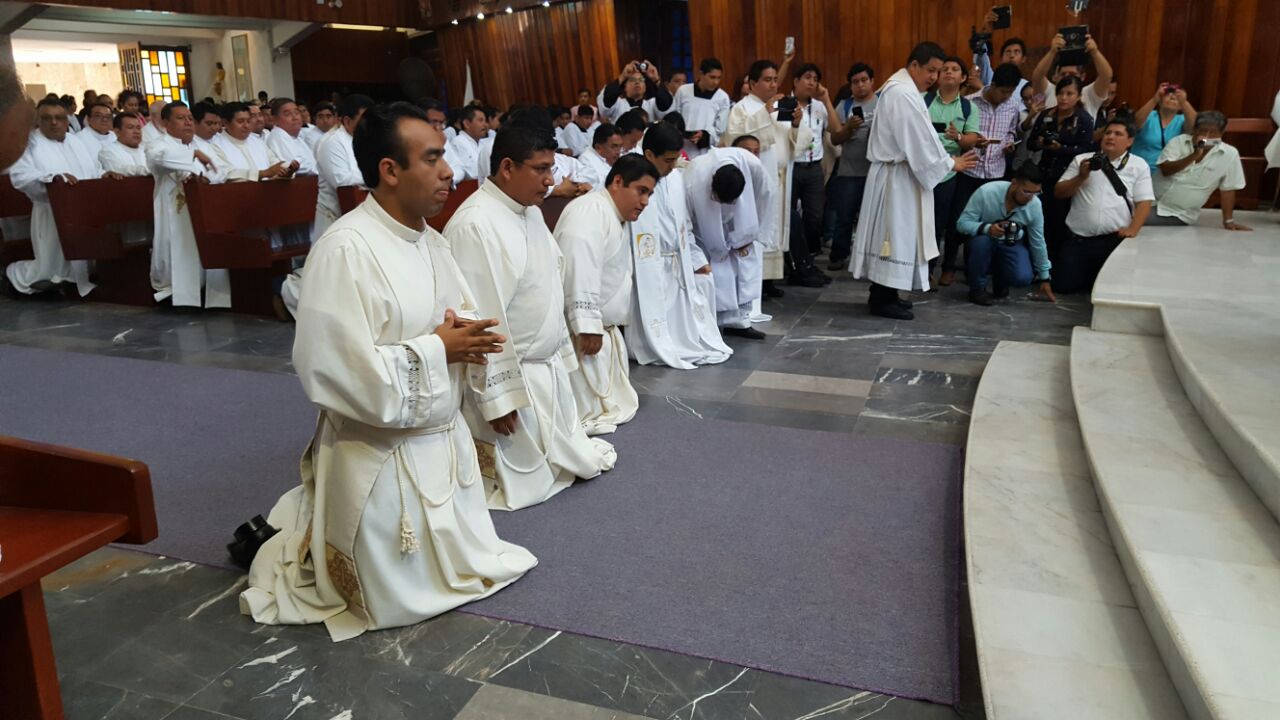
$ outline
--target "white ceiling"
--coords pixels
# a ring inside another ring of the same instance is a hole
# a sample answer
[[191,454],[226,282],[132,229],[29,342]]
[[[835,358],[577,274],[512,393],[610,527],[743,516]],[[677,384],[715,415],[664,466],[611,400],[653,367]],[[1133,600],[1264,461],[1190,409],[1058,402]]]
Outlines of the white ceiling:
[[12,42],[14,60],[19,63],[47,63],[94,64],[118,62],[119,58],[116,45],[112,43],[75,40],[53,40],[13,37]]

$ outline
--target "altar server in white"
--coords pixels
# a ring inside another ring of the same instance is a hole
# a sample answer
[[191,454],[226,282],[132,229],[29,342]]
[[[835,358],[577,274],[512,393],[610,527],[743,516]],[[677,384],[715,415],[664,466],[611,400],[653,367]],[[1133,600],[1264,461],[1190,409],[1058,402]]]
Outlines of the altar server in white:
[[766,167],[752,152],[739,148],[713,148],[690,164],[685,174],[686,195],[697,242],[710,260],[715,287],[717,318],[724,334],[759,340],[766,336],[750,326],[749,318],[752,303],[760,298],[762,267],[758,241],[760,236],[771,231],[777,214],[773,212],[776,185],[773,180],[771,167]]
[[370,110],[357,129],[354,144],[371,196],[332,226],[311,251],[299,309],[293,357],[305,393],[320,410],[316,431],[301,461],[302,484],[279,499],[268,520],[281,531],[264,544],[252,562],[248,588],[240,596],[241,611],[266,624],[324,623],[335,642],[370,630],[414,624],[501,590],[537,564],[531,552],[498,538],[490,519],[472,438],[458,411],[466,385],[464,363],[481,363],[501,350],[502,337],[488,331],[497,321],[476,319],[474,305],[445,240],[423,220],[439,212],[448,198],[453,174],[443,158],[444,140],[415,105],[400,103]]
[[680,86],[674,94],[673,111],[678,113],[684,118],[687,132],[692,133],[686,151],[691,159],[705,152],[708,148],[719,146],[721,138],[728,128],[728,119],[732,104],[728,95],[720,86],[723,78],[723,66],[717,58],[706,58],[701,62],[697,81]]
[[946,54],[936,43],[924,42],[913,48],[906,67],[896,72],[881,88],[869,136],[867,156],[871,163],[860,213],[851,266],[852,276],[871,280],[869,307],[873,314],[895,319],[913,319],[909,302],[902,300],[896,291],[929,290],[929,261],[939,255],[934,235],[933,187],[952,171],[959,172],[975,167],[978,160],[973,152],[952,158],[940,142],[921,94],[936,82]]
[[[117,138],[117,142],[101,146],[98,155],[99,162],[105,174],[112,174],[126,177],[151,176],[151,171],[141,145],[142,129],[141,121],[137,116],[122,114],[114,118],[114,134]],[[122,224],[120,230],[124,244],[145,244],[150,240],[151,230],[151,223],[143,221]]]
[[654,164],[661,176],[648,206],[636,221],[631,223],[635,286],[631,323],[627,327],[627,347],[632,357],[642,364],[661,364],[680,369],[691,369],[699,365],[725,362],[733,352],[723,341],[716,321],[714,284],[709,263],[694,239],[684,183],[685,172],[675,166],[681,160],[682,134],[672,125],[663,121],[651,127],[642,141],[644,157]]
[[83,260],[67,261],[63,253],[46,185],[59,177],[69,184],[101,177],[102,170],[97,157],[100,144],[69,132],[67,109],[55,98],[45,98],[36,106],[37,130],[31,133],[26,151],[8,171],[14,188],[28,196],[32,204],[30,228],[34,259],[14,262],[5,267],[5,277],[15,291],[27,295],[50,290],[57,284],[74,283],[81,298],[87,295],[96,287],[89,279],[89,263]]
[[581,478],[588,479],[612,468],[617,454],[608,442],[587,436],[580,422],[568,374],[578,365],[564,319],[563,264],[560,252],[539,208],[551,183],[555,151],[552,135],[517,126],[503,127],[495,141],[496,173],[460,206],[445,230],[456,260],[474,293],[479,315],[499,319],[497,331],[507,337],[502,355],[491,356],[488,366],[471,368],[472,401],[464,409],[482,452],[482,464],[488,471],[490,508],[513,510],[541,503]]
[[601,124],[596,119],[596,112],[592,105],[582,104],[574,108],[573,121],[562,129],[559,149],[567,151],[567,154],[578,157],[591,146],[595,129]]
[[790,123],[777,121],[779,74],[778,66],[770,60],[759,60],[750,66],[748,77],[751,92],[735,105],[730,112],[727,131],[722,135],[722,145],[729,146],[740,136],[753,135],[760,143],[759,160],[769,172],[775,186],[767,212],[774,216],[770,221],[767,233],[761,234],[759,241],[763,246],[762,279],[777,280],[784,276],[783,253],[789,250],[791,211],[791,172],[794,162],[813,142],[813,133],[801,124],[801,113],[797,110]]
[[165,105],[158,117],[165,126],[165,133],[147,144],[145,152],[155,183],[153,198],[154,231],[151,264],[151,281],[157,302],[170,298],[174,307],[201,307],[201,286],[205,289],[204,308],[229,308],[231,296],[228,271],[224,269],[205,270],[201,264],[196,240],[186,202],[184,182],[210,182],[209,175],[218,172],[217,163],[193,144],[195,123],[191,111],[181,102]]
[[564,259],[564,312],[578,355],[579,369],[569,374],[581,422],[588,435],[608,434],[634,417],[640,401],[630,381],[628,353],[620,326],[627,324],[632,302],[632,264],[630,224],[643,212],[658,180],[658,169],[643,156],[632,154],[618,159],[597,190],[571,201],[560,216],[554,234]]

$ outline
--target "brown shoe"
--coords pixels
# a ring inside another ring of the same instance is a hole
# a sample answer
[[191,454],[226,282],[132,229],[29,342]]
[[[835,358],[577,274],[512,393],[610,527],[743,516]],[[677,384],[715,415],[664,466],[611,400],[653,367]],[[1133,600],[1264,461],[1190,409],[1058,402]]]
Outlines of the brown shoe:
[[943,271],[940,276],[939,280],[937,284],[941,287],[946,287],[951,285],[954,283],[956,272],[954,271]]

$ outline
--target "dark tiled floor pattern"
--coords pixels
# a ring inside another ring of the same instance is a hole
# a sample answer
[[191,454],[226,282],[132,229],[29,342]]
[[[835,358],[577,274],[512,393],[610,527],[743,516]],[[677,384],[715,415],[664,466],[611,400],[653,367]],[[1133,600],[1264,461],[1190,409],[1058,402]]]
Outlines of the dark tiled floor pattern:
[[[956,709],[840,688],[654,650],[497,621],[455,612],[411,628],[371,633],[344,644],[332,645],[321,627],[259,627],[237,613],[236,596],[246,579],[234,573],[109,547],[46,579],[46,596],[70,720],[332,719],[601,720],[629,718],[938,720],[983,717],[971,631],[963,632],[962,704]],[[765,342],[731,341],[738,352],[725,365],[686,372],[654,367],[633,367],[633,382],[642,395],[642,412],[686,413],[732,421],[960,444],[966,432],[977,381],[994,346],[1003,339],[1067,344],[1072,327],[1089,322],[1089,306],[1082,296],[1051,305],[1021,298],[986,309],[965,303],[963,284],[916,298],[916,321],[895,322],[867,316],[864,284],[842,278],[824,290],[788,289],[786,298],[765,304],[773,318]],[[223,313],[187,315],[103,304],[0,301],[0,343],[208,366],[291,373],[292,325]]]

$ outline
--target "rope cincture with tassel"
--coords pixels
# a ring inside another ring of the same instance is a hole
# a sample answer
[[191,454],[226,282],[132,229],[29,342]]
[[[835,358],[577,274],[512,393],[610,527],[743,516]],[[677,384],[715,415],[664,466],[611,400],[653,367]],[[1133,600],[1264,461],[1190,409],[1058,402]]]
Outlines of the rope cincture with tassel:
[[398,484],[402,508],[400,523],[401,553],[408,555],[415,554],[420,551],[421,545],[412,525],[407,508],[404,485],[407,473],[401,468],[400,476]]

